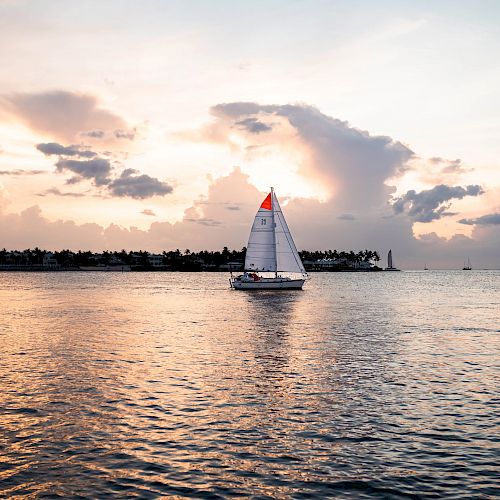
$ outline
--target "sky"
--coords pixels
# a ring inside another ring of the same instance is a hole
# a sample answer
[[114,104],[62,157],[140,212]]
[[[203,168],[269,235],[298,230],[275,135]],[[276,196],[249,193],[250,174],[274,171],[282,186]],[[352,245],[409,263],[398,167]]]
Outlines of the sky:
[[396,265],[408,268],[459,268],[468,257],[475,268],[500,268],[500,100],[497,93],[500,86],[500,3],[496,1],[338,1],[334,0],[202,1],[42,1],[2,0],[0,10],[0,248],[149,250],[242,248],[246,243],[254,214],[270,187],[274,186],[299,249],[378,250],[383,257],[391,247]]

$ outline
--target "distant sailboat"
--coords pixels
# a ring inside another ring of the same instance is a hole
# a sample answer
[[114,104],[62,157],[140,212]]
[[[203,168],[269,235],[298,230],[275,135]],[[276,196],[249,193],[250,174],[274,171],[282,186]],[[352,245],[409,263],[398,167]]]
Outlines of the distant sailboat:
[[464,261],[464,266],[462,270],[471,270],[470,258],[467,259],[467,265]]
[[424,264],[424,270],[428,270],[428,268],[426,264]]
[[387,268],[386,266],[385,271],[401,271],[393,266],[392,254],[392,250],[389,250],[387,259],[388,263]]
[[[276,289],[301,289],[306,279],[307,275],[286,222],[273,188],[261,205],[255,217],[250,234],[246,254],[244,269],[244,274],[230,279],[230,287],[241,290]],[[297,277],[284,276],[278,273],[284,273],[301,276]],[[258,273],[273,273],[275,276],[263,275]]]

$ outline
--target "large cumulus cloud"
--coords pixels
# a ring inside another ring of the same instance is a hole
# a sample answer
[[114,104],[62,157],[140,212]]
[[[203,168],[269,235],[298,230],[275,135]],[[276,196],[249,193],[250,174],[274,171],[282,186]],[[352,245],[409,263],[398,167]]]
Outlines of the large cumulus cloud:
[[352,127],[346,122],[327,116],[314,107],[303,105],[262,105],[250,102],[237,102],[216,105],[211,110],[217,120],[228,121],[231,127],[244,125],[253,134],[258,131],[253,129],[260,124],[265,125],[267,130],[278,127],[272,123],[274,119],[284,119],[289,123],[309,153],[307,160],[299,165],[300,173],[306,176],[312,175],[329,184],[334,192],[338,208],[348,212],[354,209],[365,209],[384,203],[391,191],[384,183],[386,179],[396,174],[415,155],[408,147],[387,136],[374,136],[365,131]]

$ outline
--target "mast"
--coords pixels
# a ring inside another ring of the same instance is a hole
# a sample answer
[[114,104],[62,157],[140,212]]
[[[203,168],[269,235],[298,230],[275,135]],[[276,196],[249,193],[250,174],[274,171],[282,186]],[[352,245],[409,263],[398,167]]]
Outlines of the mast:
[[272,225],[273,247],[274,264],[275,270],[275,276],[277,279],[277,263],[276,242],[276,225],[275,221],[274,204],[274,189],[275,188],[271,187],[271,215]]

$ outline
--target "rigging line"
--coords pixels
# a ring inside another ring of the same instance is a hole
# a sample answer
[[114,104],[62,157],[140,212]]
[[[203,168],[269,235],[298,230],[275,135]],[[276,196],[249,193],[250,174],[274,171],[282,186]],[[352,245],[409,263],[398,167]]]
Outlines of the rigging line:
[[[294,258],[299,269],[303,268],[303,266],[301,262],[297,261],[298,253],[292,237],[285,220],[280,209],[281,216],[283,220],[282,228],[286,227],[289,231],[283,231],[292,250],[292,254],[294,255]],[[290,239],[289,240],[288,235],[290,235]]]

